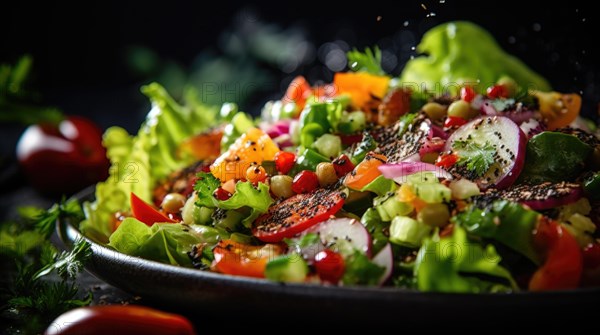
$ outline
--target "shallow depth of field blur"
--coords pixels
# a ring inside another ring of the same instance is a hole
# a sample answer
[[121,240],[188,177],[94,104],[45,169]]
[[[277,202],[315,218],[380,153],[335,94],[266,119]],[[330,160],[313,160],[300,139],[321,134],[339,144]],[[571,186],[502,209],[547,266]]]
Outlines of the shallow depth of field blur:
[[[88,5],[45,4],[33,11],[24,3],[11,3],[3,12],[7,14],[0,24],[3,32],[0,63],[14,63],[21,55],[28,54],[34,59],[32,85],[38,94],[36,103],[59,108],[65,113],[90,117],[104,129],[112,125],[119,125],[134,133],[149,109],[148,100],[138,91],[141,85],[154,81],[161,82],[176,99],[194,90],[205,103],[217,104],[227,101],[237,102],[242,110],[257,115],[266,100],[280,97],[291,80],[301,73],[313,84],[331,81],[334,72],[348,69],[345,53],[351,49],[377,45],[382,49],[382,68],[390,74],[399,74],[407,60],[417,55],[415,47],[424,31],[440,23],[460,19],[473,21],[492,32],[504,49],[522,59],[532,68],[548,78],[555,90],[581,93],[584,97],[583,115],[595,118],[600,97],[600,58],[592,32],[597,31],[599,21],[583,3],[573,2],[551,5],[545,2],[533,2],[525,9],[521,3],[502,2],[489,9],[491,5],[449,0],[404,2],[400,5],[364,4],[364,8],[355,8],[350,5],[334,7],[295,3],[287,9],[280,4],[266,6],[228,4],[209,11],[201,2],[171,1],[160,6],[108,3]],[[25,126],[12,123],[1,123],[2,140],[0,147],[0,166],[3,170],[14,161],[14,147]],[[4,191],[19,186],[19,179],[1,177]]]

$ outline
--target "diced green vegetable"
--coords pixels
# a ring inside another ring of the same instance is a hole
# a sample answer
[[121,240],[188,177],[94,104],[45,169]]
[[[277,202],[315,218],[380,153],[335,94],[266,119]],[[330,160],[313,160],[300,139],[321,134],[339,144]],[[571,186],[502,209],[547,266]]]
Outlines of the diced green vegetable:
[[342,116],[340,121],[338,125],[338,129],[340,133],[347,134],[352,134],[362,130],[366,127],[366,117],[364,112],[360,111],[356,111],[349,113],[344,113]]
[[288,174],[294,177],[299,171],[306,170],[315,171],[318,164],[322,162],[330,162],[330,160],[326,157],[311,149],[305,149],[297,156],[295,164]]
[[391,193],[376,197],[373,202],[375,208],[379,214],[382,220],[388,222],[392,220],[396,217],[400,215],[406,215],[410,214],[413,210],[413,206],[408,203],[400,202],[397,198],[394,193]]
[[389,227],[389,223],[383,222],[377,210],[373,208],[369,208],[363,215],[360,220],[361,222],[366,228],[370,234],[372,239],[372,248],[373,254],[377,254],[388,242],[388,238],[384,232],[385,229],[386,231]]
[[324,134],[318,138],[312,145],[312,147],[325,157],[334,158],[338,156],[341,152],[342,147],[342,143],[340,137],[330,134]]
[[421,246],[423,239],[429,235],[432,231],[432,227],[406,216],[397,216],[392,221],[390,228],[390,234],[389,238],[390,242],[403,246],[414,248]]
[[362,161],[365,157],[368,152],[373,151],[377,147],[377,143],[369,132],[364,132],[363,137],[361,141],[351,154],[350,159],[355,166]]
[[308,274],[308,266],[302,257],[297,254],[292,254],[288,255],[282,255],[268,262],[265,271],[265,277],[270,280],[281,282],[303,282]]
[[451,190],[447,187],[439,183],[421,183],[417,184],[413,184],[413,191],[417,197],[428,203],[439,203],[446,202],[450,201],[451,197]]

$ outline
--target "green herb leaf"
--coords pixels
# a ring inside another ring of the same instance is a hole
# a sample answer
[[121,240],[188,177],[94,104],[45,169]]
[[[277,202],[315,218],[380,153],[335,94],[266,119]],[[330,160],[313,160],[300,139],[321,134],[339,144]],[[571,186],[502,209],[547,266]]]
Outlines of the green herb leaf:
[[376,75],[384,75],[385,73],[381,66],[381,57],[382,59],[381,51],[377,45],[373,49],[366,47],[363,53],[357,50],[357,49],[347,52],[348,63],[351,70],[356,71],[367,72]]
[[56,259],[54,263],[48,264],[39,270],[33,277],[36,280],[54,271],[55,269],[59,276],[65,279],[74,279],[78,273],[82,270],[84,265],[92,255],[91,245],[87,241],[80,239],[75,244],[72,250],[67,252],[63,251]]
[[470,141],[455,141],[452,146],[452,149],[458,152],[459,158],[456,164],[460,166],[466,166],[466,168],[474,173],[476,177],[482,177],[494,162],[494,158],[495,150],[491,144],[487,142],[483,145]]
[[70,309],[91,304],[92,298],[91,292],[83,299],[77,299],[78,289],[75,283],[63,282],[56,282],[52,283],[44,282],[37,282],[35,286],[30,288],[30,295],[20,296],[12,298],[8,301],[8,305],[12,308],[19,309],[26,309],[32,312],[36,312],[46,317],[50,320],[64,312]]
[[56,221],[60,218],[70,218],[79,219],[83,217],[83,212],[77,200],[70,200],[68,201],[63,198],[60,203],[54,205],[49,209],[38,214],[34,219],[34,224],[36,228],[41,234],[47,238],[52,234],[55,228]]
[[216,200],[213,195],[214,191],[221,185],[220,181],[209,172],[199,172],[197,175],[198,178],[194,186],[194,190],[198,193],[198,199],[195,203],[199,206],[211,207],[215,207],[214,202]]

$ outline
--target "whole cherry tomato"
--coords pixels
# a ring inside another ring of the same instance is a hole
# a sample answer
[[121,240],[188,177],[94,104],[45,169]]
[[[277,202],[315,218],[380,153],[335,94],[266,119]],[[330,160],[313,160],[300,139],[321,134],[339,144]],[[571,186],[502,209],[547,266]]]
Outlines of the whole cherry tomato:
[[22,135],[17,145],[17,158],[26,176],[34,187],[44,193],[71,193],[107,178],[110,163],[106,156],[106,150],[102,145],[102,131],[91,121],[85,118],[77,116],[69,116],[58,124],[44,123],[29,126]]

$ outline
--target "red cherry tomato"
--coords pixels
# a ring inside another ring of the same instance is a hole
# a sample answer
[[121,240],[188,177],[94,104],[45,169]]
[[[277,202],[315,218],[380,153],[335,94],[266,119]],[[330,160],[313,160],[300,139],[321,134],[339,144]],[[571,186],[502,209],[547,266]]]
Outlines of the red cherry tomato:
[[191,335],[195,334],[194,328],[189,320],[180,315],[167,313],[147,307],[131,305],[111,305],[103,306],[83,307],[71,310],[61,315],[52,322],[46,330],[45,334],[50,335],[61,335],[84,334],[94,335],[115,334],[166,334]]
[[219,187],[214,191],[213,195],[217,200],[222,201],[228,200],[232,195],[232,194],[221,187]]
[[344,154],[342,154],[337,158],[332,161],[337,177],[340,178],[351,172],[355,167],[354,165],[348,157]]
[[303,170],[297,174],[294,178],[292,182],[292,190],[296,193],[300,194],[301,193],[307,193],[314,190],[319,187],[319,183],[318,178],[315,172],[307,170]]
[[476,94],[472,87],[468,86],[465,86],[461,88],[460,93],[461,99],[467,102],[472,102],[476,95]]
[[283,151],[279,151],[274,156],[276,168],[281,174],[287,174],[291,169],[294,165],[296,159],[296,155],[294,153]]
[[102,145],[102,131],[91,120],[76,116],[71,116],[56,124],[45,123],[29,126],[22,135],[17,145],[17,158],[25,174],[33,186],[40,191],[48,193],[72,193],[107,178],[110,164],[106,156],[106,150]]
[[168,222],[172,223],[176,222],[162,213],[157,210],[150,205],[145,202],[137,196],[132,192],[130,196],[130,200],[132,213],[135,218],[149,226],[151,226],[155,223],[160,222]]
[[509,93],[505,86],[503,85],[495,85],[490,87],[489,87],[486,92],[488,97],[493,99],[502,98],[507,98],[509,94]]
[[444,154],[439,156],[435,164],[436,166],[445,168],[447,169],[454,165],[458,160],[458,156],[455,154]]
[[459,127],[467,123],[467,120],[461,117],[449,116],[448,116],[444,122],[444,127],[447,128],[455,127]]
[[314,265],[317,273],[321,280],[332,283],[333,284],[337,284],[342,277],[344,273],[345,269],[345,263],[343,258],[340,254],[329,249],[324,249],[326,250],[321,251],[315,255]]

